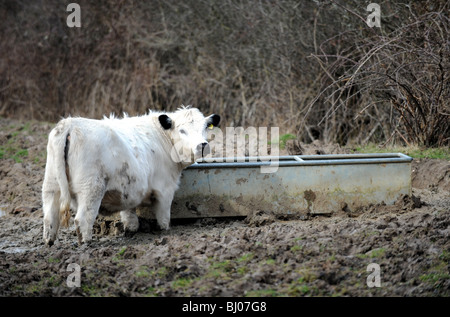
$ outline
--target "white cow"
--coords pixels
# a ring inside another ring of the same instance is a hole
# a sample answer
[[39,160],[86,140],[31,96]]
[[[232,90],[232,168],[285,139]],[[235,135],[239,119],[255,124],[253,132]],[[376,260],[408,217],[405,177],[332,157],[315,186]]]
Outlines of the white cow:
[[[51,246],[54,242],[60,225],[67,226],[70,218],[70,208],[76,211],[75,225],[79,243],[91,241],[93,224],[99,212],[119,212],[126,231],[136,232],[139,226],[138,219],[133,208],[141,204],[152,204],[159,226],[164,229],[169,229],[171,203],[178,186],[182,170],[193,162],[193,157],[201,157],[207,143],[207,129],[218,125],[221,117],[214,114],[206,117],[196,108],[184,107],[172,113],[152,112],[146,115],[119,119],[113,117],[96,120],[81,118],[67,118],[60,121],[50,133],[47,148],[47,160],[42,192],[44,220],[43,236],[45,243]],[[189,153],[189,160],[183,159],[181,153],[185,156]]]

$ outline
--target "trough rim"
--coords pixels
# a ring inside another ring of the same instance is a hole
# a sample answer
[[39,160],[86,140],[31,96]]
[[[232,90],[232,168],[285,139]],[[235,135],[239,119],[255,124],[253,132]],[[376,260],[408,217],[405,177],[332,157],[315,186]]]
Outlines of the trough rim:
[[313,155],[299,155],[277,156],[262,156],[240,157],[232,157],[202,158],[186,168],[189,169],[218,168],[248,168],[266,166],[306,166],[329,165],[367,164],[380,164],[403,163],[409,163],[414,159],[402,153],[369,153],[367,154],[335,154]]

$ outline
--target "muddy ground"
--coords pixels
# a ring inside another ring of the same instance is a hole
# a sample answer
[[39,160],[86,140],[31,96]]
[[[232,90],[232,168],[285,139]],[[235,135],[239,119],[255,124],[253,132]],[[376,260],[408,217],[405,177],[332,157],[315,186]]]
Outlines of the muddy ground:
[[[302,296],[450,296],[450,228],[450,162],[443,160],[413,160],[413,197],[400,197],[394,206],[374,205],[352,213],[339,209],[330,217],[319,216],[300,219],[278,219],[269,212],[256,211],[246,219],[216,219],[188,220],[173,222],[170,231],[161,231],[152,223],[142,223],[142,230],[131,237],[124,236],[119,222],[108,222],[104,231],[105,223],[98,219],[94,241],[89,245],[77,246],[73,226],[60,230],[59,239],[51,248],[44,246],[42,239],[42,208],[40,196],[45,164],[46,139],[52,124],[33,122],[22,123],[0,118],[0,296]],[[316,143],[302,146],[303,154],[321,154],[347,151],[338,147]],[[371,262],[380,265],[380,287],[368,288],[367,279],[370,273],[366,269]],[[77,283],[71,264],[80,269],[79,287],[69,287],[67,281]]]

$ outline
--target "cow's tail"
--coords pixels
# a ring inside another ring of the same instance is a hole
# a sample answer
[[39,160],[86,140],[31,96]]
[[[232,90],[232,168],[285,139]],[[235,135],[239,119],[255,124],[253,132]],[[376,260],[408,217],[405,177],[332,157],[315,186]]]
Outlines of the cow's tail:
[[69,221],[71,216],[70,211],[70,207],[71,197],[69,189],[69,185],[68,176],[66,171],[69,146],[71,137],[70,136],[71,119],[69,118],[61,121],[52,132],[54,132],[51,138],[54,157],[54,165],[56,173],[56,177],[60,190],[60,203],[59,214],[60,224],[64,227],[68,227]]

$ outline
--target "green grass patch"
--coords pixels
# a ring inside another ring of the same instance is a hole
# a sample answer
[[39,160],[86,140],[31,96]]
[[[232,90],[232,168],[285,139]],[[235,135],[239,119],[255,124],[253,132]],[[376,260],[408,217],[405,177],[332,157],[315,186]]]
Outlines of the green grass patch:
[[276,263],[275,259],[267,259],[265,262],[265,264],[270,265],[275,265]]
[[216,262],[212,262],[206,275],[206,276],[216,278],[226,279],[230,279],[230,274],[235,270],[235,266],[230,260],[226,260],[224,261]]
[[172,283],[172,287],[175,289],[186,288],[190,287],[193,282],[193,279],[187,278],[181,278],[174,280]]
[[94,285],[91,285],[82,283],[81,288],[82,292],[88,296],[93,297],[97,297],[101,296],[101,290]]
[[[38,142],[42,142],[41,138],[44,137],[46,141],[48,138],[47,132],[41,131],[42,130],[33,131],[33,127],[45,123],[35,122],[25,122],[27,123],[16,125],[11,125],[5,128],[5,134],[7,135],[7,139],[4,144],[0,144],[0,159],[13,160],[17,163],[21,163],[25,161],[29,161],[38,164],[43,164],[46,160],[46,150],[40,151],[39,153],[29,152],[29,148]],[[28,137],[32,135],[32,139]]]
[[13,159],[17,163],[23,162],[23,158],[28,157],[28,150],[19,145],[20,142],[18,137],[23,134],[29,134],[30,127],[30,123],[26,123],[21,129],[10,133],[8,137],[6,144],[0,146],[0,159]]
[[[294,139],[298,139],[297,138],[295,135],[288,133],[280,136],[279,139],[278,143],[280,147],[280,149],[284,149],[288,140]],[[268,144],[276,144],[276,142],[273,142],[269,141]]]
[[242,277],[250,271],[249,264],[254,258],[255,256],[251,251],[235,259],[220,261],[214,261],[211,257],[210,261],[210,265],[205,277],[211,277],[217,279],[230,280],[233,274],[237,274]]
[[447,265],[450,261],[450,252],[445,250],[444,249],[440,255],[439,254],[439,259],[445,262],[447,262]]
[[123,259],[123,256],[127,248],[126,246],[125,246],[121,248],[112,259],[112,262],[117,262]]
[[288,140],[295,140],[297,137],[295,135],[287,133],[280,136],[280,148],[283,149],[284,149]]
[[384,256],[386,251],[384,248],[380,248],[378,249],[374,249],[364,254],[357,254],[356,257],[358,257],[360,259],[375,258],[379,258]]
[[307,280],[303,277],[301,277],[291,282],[286,290],[286,295],[291,296],[309,296],[313,295],[317,293],[317,289],[307,284]]
[[56,258],[50,257],[48,259],[48,263],[60,263],[61,261],[61,260]]
[[122,257],[124,254],[127,248],[126,246],[125,246],[121,248],[117,254],[117,255]]
[[166,267],[163,267],[159,268],[156,272],[155,270],[155,274],[159,277],[162,278],[168,275],[169,273],[169,269]]
[[418,278],[423,282],[431,285],[437,289],[444,287],[446,281],[450,280],[450,275],[448,270],[448,266],[450,258],[450,252],[444,250],[435,261],[434,265],[429,268],[425,273]]
[[31,281],[29,284],[14,288],[17,290],[22,290],[26,293],[32,293],[40,296],[43,292],[55,287],[61,286],[64,281],[60,276],[56,275],[49,271],[45,270],[46,271],[40,271],[40,279]]
[[245,254],[237,259],[237,262],[240,263],[245,263],[250,261],[254,257],[253,253],[250,252],[250,253]]
[[141,266],[138,271],[135,272],[135,276],[141,278],[147,278],[151,276],[152,274],[148,271],[148,267],[146,266]]
[[374,144],[369,144],[364,146],[358,146],[354,148],[354,152],[365,153],[397,153],[399,152],[407,155],[417,159],[427,158],[432,159],[437,159],[450,160],[450,148],[445,147],[431,148],[425,148],[417,146],[408,146],[410,147],[402,146],[381,147]]
[[270,288],[268,289],[256,290],[252,290],[245,293],[245,297],[276,297],[280,296],[280,295],[277,290]]
[[291,247],[290,250],[295,253],[296,252],[297,252],[301,251],[303,247],[299,245],[295,245]]
[[17,162],[22,162],[22,158],[27,157],[28,155],[28,150],[26,149],[21,149],[17,150],[15,154],[14,154],[12,158]]
[[450,279],[450,274],[446,273],[438,272],[432,272],[420,276],[420,280],[422,280],[422,281],[434,284],[438,283],[440,281],[445,281],[449,279]]
[[144,295],[146,297],[154,297],[158,296],[157,289],[156,289],[153,287],[148,287],[145,292]]
[[14,147],[14,146],[9,145],[7,146],[0,146],[0,159],[12,159],[17,163],[21,163],[25,157],[28,157],[28,150]]

